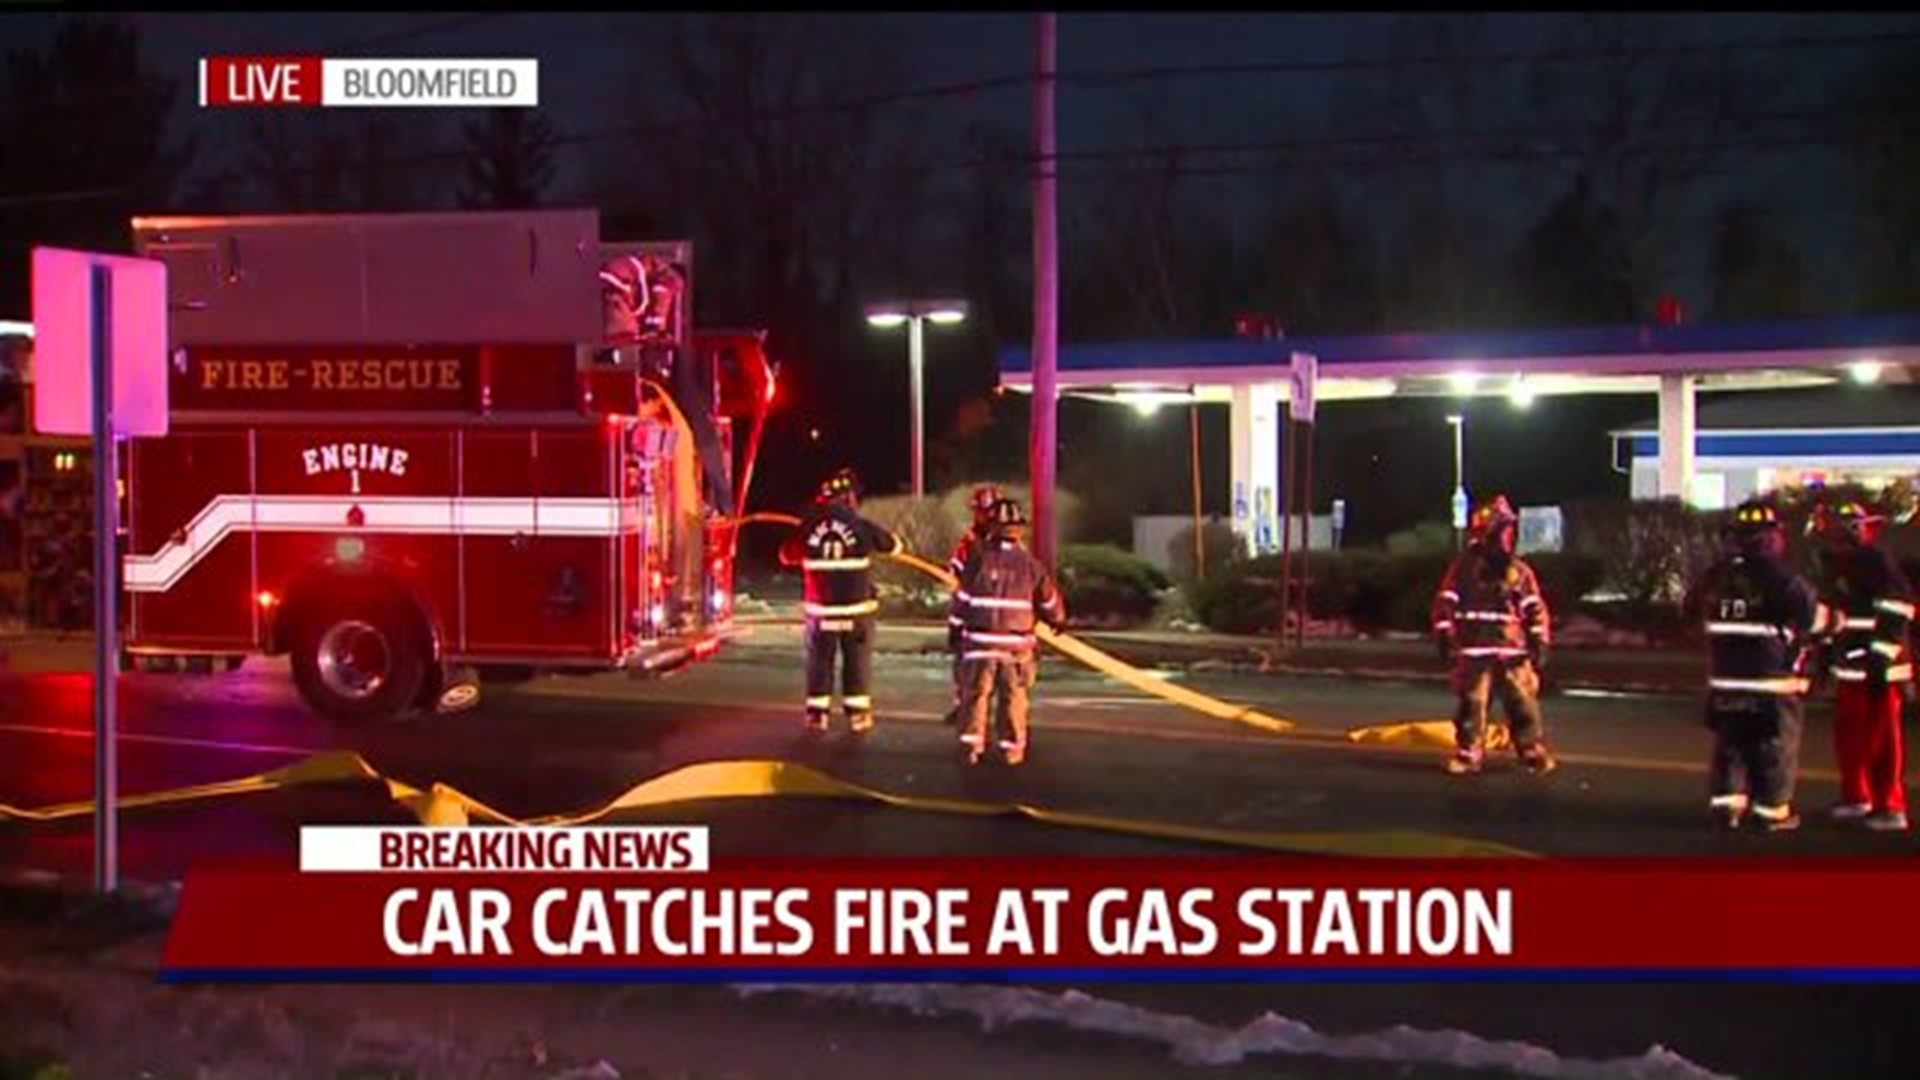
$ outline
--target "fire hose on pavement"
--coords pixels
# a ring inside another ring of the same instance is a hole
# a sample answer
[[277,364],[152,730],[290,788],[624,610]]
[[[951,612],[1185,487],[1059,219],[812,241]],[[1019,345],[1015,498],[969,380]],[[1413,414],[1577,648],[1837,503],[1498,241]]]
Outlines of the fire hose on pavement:
[[[1039,640],[1069,658],[1145,693],[1211,717],[1275,733],[1292,731],[1297,725],[1291,721],[1270,716],[1251,707],[1235,705],[1157,678],[1067,634],[1042,625],[1035,628]],[[910,552],[903,551],[888,557],[952,589],[958,584],[946,570]],[[773,524],[797,527],[801,520],[793,515],[775,512],[758,512],[739,518],[738,525]]]

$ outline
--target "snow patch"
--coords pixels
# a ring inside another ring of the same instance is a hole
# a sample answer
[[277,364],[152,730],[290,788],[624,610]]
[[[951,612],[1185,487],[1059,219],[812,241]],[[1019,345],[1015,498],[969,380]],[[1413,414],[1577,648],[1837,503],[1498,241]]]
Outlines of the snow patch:
[[987,1032],[1022,1022],[1054,1023],[1075,1030],[1141,1038],[1168,1046],[1176,1060],[1189,1065],[1233,1066],[1254,1055],[1273,1054],[1498,1070],[1551,1080],[1728,1080],[1657,1044],[1639,1057],[1607,1060],[1571,1059],[1532,1044],[1489,1040],[1458,1030],[1430,1031],[1399,1025],[1377,1032],[1351,1036],[1326,1035],[1299,1021],[1268,1013],[1235,1030],[1072,991],[1059,994],[1023,988],[952,985],[737,984],[733,989],[743,997],[775,993],[789,993],[908,1010],[919,1016],[972,1014]]

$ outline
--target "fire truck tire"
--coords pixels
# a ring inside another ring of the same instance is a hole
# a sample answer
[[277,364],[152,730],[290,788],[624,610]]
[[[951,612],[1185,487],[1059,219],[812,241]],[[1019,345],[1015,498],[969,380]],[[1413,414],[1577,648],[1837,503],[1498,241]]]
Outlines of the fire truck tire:
[[290,659],[294,679],[301,696],[316,713],[341,722],[364,723],[396,718],[414,708],[428,675],[429,649],[418,614],[400,597],[370,591],[348,594],[326,602],[299,625]]

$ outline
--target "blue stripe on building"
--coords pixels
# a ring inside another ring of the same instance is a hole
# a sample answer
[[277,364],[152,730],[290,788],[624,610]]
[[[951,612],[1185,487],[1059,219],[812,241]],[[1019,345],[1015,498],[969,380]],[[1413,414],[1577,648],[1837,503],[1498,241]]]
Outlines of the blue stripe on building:
[[[1702,434],[1695,437],[1695,454],[1700,457],[1731,458],[1790,458],[1799,456],[1856,457],[1883,456],[1920,456],[1920,430],[1912,432],[1809,433],[1774,432],[1750,434]],[[1658,456],[1658,437],[1653,435],[1637,435],[1630,438],[1634,458],[1653,458]]]

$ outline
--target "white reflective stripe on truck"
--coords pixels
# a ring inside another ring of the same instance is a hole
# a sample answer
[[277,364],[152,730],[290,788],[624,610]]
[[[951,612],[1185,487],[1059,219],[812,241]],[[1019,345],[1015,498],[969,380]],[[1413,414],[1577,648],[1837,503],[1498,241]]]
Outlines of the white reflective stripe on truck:
[[[638,530],[642,520],[637,506],[623,500],[600,498],[459,498],[420,496],[217,496],[173,539],[152,553],[128,555],[123,562],[123,587],[130,592],[167,592],[233,532],[325,532],[343,535],[502,535],[610,537]],[[349,526],[348,517],[357,508],[364,517],[361,526]]]

